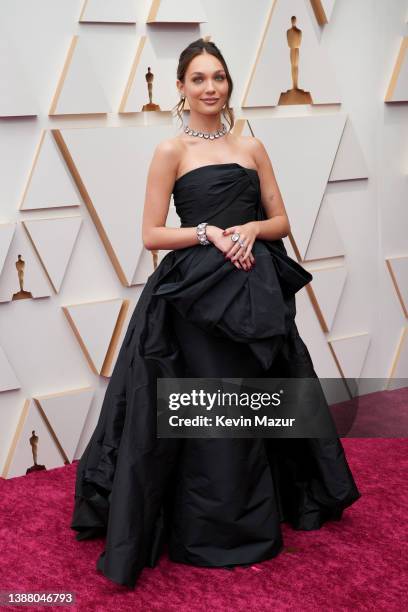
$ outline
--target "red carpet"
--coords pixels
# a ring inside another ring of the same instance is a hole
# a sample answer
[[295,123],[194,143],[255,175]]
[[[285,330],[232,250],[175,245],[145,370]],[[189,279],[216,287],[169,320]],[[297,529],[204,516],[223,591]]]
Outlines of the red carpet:
[[[96,560],[103,548],[103,539],[76,542],[74,531],[69,528],[73,501],[76,464],[9,480],[0,479],[1,504],[0,527],[2,550],[0,565],[0,590],[30,591],[75,591],[77,604],[69,607],[25,606],[26,610],[57,609],[114,611],[191,610],[195,612],[224,610],[279,611],[315,610],[345,611],[359,609],[390,612],[405,609],[408,590],[407,520],[408,500],[407,468],[408,460],[408,443],[406,439],[342,439],[349,463],[363,497],[345,512],[342,521],[328,523],[320,531],[298,532],[283,524],[285,550],[276,558],[251,567],[232,570],[196,568],[174,563],[163,556],[155,569],[145,568],[134,591],[113,583],[96,571]],[[13,610],[17,607],[0,608]]]

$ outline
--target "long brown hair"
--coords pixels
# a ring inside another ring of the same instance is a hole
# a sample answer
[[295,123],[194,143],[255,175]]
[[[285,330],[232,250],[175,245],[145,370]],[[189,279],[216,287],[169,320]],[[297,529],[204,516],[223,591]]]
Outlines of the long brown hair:
[[[226,118],[231,130],[235,122],[233,109],[229,105],[230,98],[233,90],[233,82],[224,58],[217,46],[212,42],[200,38],[192,42],[184,49],[180,55],[177,70],[177,79],[184,83],[185,76],[188,66],[194,57],[205,52],[209,53],[216,57],[221,63],[225,71],[229,87],[228,97],[222,111]],[[185,98],[180,98],[179,102],[172,108],[172,113],[177,115],[183,125],[183,117],[182,113],[184,108]]]

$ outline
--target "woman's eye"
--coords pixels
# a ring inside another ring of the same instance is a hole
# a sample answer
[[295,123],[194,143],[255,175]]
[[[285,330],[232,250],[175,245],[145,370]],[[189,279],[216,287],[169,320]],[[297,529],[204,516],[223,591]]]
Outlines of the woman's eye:
[[[193,82],[197,82],[202,80],[202,77],[197,77],[193,79]],[[225,77],[223,75],[219,75],[215,78],[219,79],[224,80]]]

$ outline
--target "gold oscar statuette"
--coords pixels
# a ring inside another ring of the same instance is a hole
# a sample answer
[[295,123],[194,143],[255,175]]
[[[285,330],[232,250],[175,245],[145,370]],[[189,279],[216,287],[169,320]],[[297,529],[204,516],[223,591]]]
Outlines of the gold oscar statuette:
[[18,258],[15,264],[17,269],[20,288],[20,291],[13,294],[12,300],[27,299],[33,297],[31,292],[23,290],[24,276],[24,271],[25,263],[20,254],[19,253]]
[[32,434],[29,440],[31,446],[34,464],[26,470],[26,474],[28,474],[37,471],[46,470],[45,465],[41,465],[37,463],[38,447],[38,443],[39,437],[35,434],[35,430],[32,430]]
[[296,25],[296,16],[292,16],[291,19],[292,27],[287,30],[287,40],[290,51],[290,56],[292,80],[292,89],[282,92],[279,99],[278,105],[289,105],[312,104],[313,102],[310,92],[298,88],[299,57],[299,53],[302,37],[302,32]]
[[154,75],[151,71],[151,67],[149,65],[148,70],[149,71],[145,74],[145,78],[147,82],[148,89],[149,103],[142,106],[142,111],[160,111],[160,106],[152,102],[153,96],[153,85]]

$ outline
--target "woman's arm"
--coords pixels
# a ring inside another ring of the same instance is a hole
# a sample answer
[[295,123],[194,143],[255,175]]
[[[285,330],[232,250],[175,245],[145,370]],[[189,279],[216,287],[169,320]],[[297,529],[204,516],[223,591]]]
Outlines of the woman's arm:
[[173,250],[196,245],[201,246],[198,241],[195,227],[189,228],[170,228],[165,226],[169,208],[171,194],[177,174],[179,159],[179,151],[175,142],[170,140],[165,140],[157,145],[149,169],[147,178],[142,229],[142,238],[145,248],[149,250],[163,249]]
[[258,239],[275,240],[286,236],[291,232],[290,224],[272,166],[270,159],[262,142],[257,138],[250,138],[250,144],[257,167],[260,180],[262,204],[268,218],[267,220],[253,222]]

